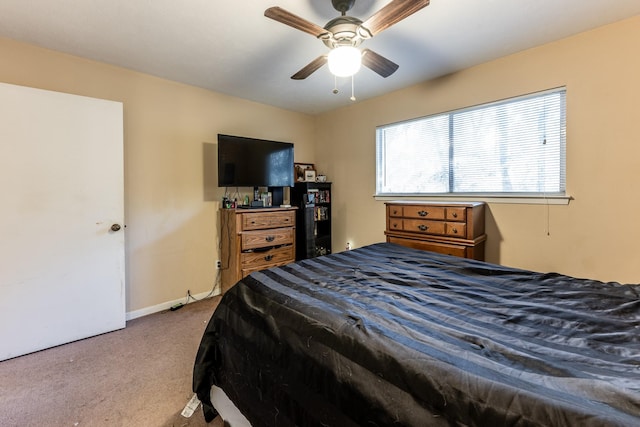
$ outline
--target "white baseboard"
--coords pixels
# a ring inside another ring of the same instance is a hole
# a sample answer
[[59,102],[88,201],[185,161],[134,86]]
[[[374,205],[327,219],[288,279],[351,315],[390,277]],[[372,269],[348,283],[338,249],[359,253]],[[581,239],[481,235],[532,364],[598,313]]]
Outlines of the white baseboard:
[[[159,304],[141,309],[132,311],[126,313],[126,321],[132,320],[141,317],[162,311],[167,310],[174,305],[180,303],[184,303],[186,298],[183,297],[172,301],[169,301]],[[201,299],[210,295],[210,290],[196,295],[192,295],[194,299]],[[190,300],[189,303],[193,302],[193,300]],[[220,294],[215,294],[214,296]]]

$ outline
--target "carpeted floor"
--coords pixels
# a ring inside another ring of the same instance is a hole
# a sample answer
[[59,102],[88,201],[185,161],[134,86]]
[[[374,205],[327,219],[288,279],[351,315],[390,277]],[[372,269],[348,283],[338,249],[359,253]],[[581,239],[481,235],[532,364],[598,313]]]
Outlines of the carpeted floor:
[[130,321],[125,329],[0,362],[0,425],[4,427],[13,426],[102,426],[221,427],[223,423],[219,418],[206,425],[200,408],[189,418],[182,417],[181,412],[192,396],[191,384],[193,364],[201,336],[212,313],[219,301],[219,296],[210,299],[192,303],[178,310],[158,313]]

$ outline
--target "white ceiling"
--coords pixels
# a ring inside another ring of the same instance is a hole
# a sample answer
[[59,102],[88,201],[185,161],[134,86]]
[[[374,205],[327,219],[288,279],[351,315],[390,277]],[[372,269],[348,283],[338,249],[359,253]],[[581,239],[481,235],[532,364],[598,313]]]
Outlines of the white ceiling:
[[[350,79],[339,80],[339,94],[331,93],[335,82],[325,66],[305,80],[295,81],[289,77],[328,49],[312,36],[264,17],[264,10],[271,6],[278,6],[321,26],[339,15],[328,0],[180,0],[0,0],[0,36],[26,42],[251,100],[291,110],[314,114],[350,104]],[[397,72],[385,79],[365,67],[354,77],[357,102],[480,63],[639,14],[640,0],[432,0],[430,5],[362,44],[400,65]],[[386,4],[389,0],[357,0],[349,14],[364,20]]]

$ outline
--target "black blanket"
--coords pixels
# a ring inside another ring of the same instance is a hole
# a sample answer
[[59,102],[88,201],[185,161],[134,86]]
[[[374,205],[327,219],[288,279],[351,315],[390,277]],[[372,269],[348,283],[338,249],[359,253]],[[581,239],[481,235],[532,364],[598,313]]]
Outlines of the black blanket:
[[552,274],[543,274],[381,243],[347,252],[311,259],[249,275],[224,295],[203,336],[194,368],[194,390],[202,401],[208,418],[215,414],[209,403],[210,386],[219,385],[255,427],[269,426],[640,426],[640,285],[621,285]]

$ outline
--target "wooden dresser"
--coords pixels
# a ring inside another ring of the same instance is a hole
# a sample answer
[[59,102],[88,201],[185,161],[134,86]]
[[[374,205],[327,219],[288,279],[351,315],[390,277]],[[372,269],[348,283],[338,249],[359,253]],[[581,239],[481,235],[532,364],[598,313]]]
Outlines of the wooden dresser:
[[486,239],[485,228],[485,204],[480,202],[469,203],[457,202],[444,203],[432,202],[387,202],[386,207],[386,229],[385,233],[387,242],[394,243],[410,247],[434,252],[479,260],[484,260],[484,244]]
[[295,215],[296,207],[290,208],[232,209],[220,209],[221,227],[221,273],[222,293],[224,293],[238,281],[252,272],[289,263],[295,261]]

